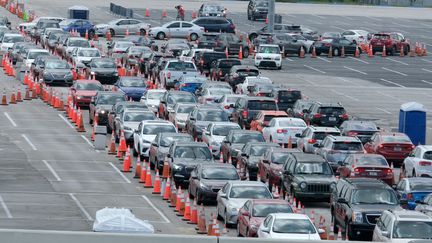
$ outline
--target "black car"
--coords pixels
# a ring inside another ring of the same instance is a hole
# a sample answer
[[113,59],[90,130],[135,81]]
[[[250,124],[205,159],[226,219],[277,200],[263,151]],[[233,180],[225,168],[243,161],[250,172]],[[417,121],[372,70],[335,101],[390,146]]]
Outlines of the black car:
[[222,59],[218,59],[210,68],[210,77],[218,81],[225,80],[225,75],[229,72],[232,67],[238,65],[242,65],[241,60],[237,59],[223,58]]
[[344,136],[355,136],[360,139],[363,144],[369,142],[373,134],[379,131],[379,129],[374,122],[369,121],[353,120],[347,120],[349,121],[344,121],[340,126],[341,134]]
[[196,54],[196,63],[195,61],[198,70],[202,73],[208,74],[210,73],[210,69],[212,65],[215,65],[219,59],[225,59],[227,55],[223,52],[218,52],[214,51],[216,52],[200,52]]
[[225,15],[225,9],[222,5],[214,3],[208,2],[210,3],[206,3],[202,4],[198,11],[198,17],[224,17]]
[[379,180],[368,178],[344,178],[337,181],[335,190],[332,191],[330,199],[331,214],[334,224],[333,231],[337,233],[339,229],[346,234],[350,240],[364,240],[371,241],[373,232],[378,219],[384,210],[401,210],[396,192],[390,186]]
[[110,131],[114,131],[119,130],[115,127],[116,125],[116,120],[120,119],[125,109],[137,109],[148,110],[148,108],[146,104],[139,102],[125,101],[121,101],[123,102],[117,102],[113,105],[109,111],[108,116],[108,121],[107,130]]
[[282,189],[283,195],[287,193],[303,202],[304,200],[309,201],[318,201],[329,202],[331,191],[336,187],[336,179],[330,166],[321,156],[311,154],[299,153],[290,153],[288,156],[282,168]]
[[280,49],[285,53],[282,54],[287,55],[293,54],[295,55],[299,55],[303,47],[303,51],[307,52],[308,48],[304,45],[304,42],[298,41],[298,39],[297,38],[293,38],[292,36],[285,33],[264,33],[266,34],[261,34],[253,40],[254,46],[258,46],[261,44],[272,44],[279,45]]
[[118,79],[118,73],[116,63],[114,59],[112,58],[92,58],[92,59],[89,64],[88,67],[85,68],[86,72],[88,78],[90,78],[94,75],[96,80],[100,81],[103,84],[114,84]]
[[243,58],[247,58],[249,55],[249,47],[245,39],[240,39],[236,34],[230,33],[222,33],[217,35],[217,37],[214,41],[214,46],[212,47],[215,51],[219,51],[224,52],[228,51],[228,55],[238,57],[238,55],[241,48],[242,50]]
[[207,106],[198,106],[191,112],[186,120],[186,131],[194,137],[194,138],[201,139],[203,131],[211,122],[220,122],[229,121],[228,115],[223,109],[219,107]]
[[17,63],[18,57],[20,54],[21,50],[22,50],[27,47],[28,48],[37,48],[33,43],[27,42],[16,42],[18,43],[14,43],[14,44],[9,52],[9,58],[12,59],[14,65]]
[[164,132],[158,134],[155,139],[152,143],[149,152],[149,161],[151,170],[158,169],[161,174],[163,170],[163,166],[165,159],[170,147],[173,142],[194,142],[194,141],[191,135],[184,133],[176,133]]
[[146,79],[151,72],[151,71],[155,66],[158,63],[159,59],[163,57],[164,55],[163,53],[159,52],[152,52],[148,58],[148,60],[147,61],[142,63],[140,61],[140,69],[141,73],[144,73]]
[[235,166],[237,166],[237,158],[238,154],[245,144],[249,142],[266,142],[261,132],[256,131],[244,130],[231,130],[222,142],[220,150],[222,154],[223,162],[226,163],[231,159],[231,163]]
[[203,35],[201,36],[197,45],[197,48],[202,49],[211,49],[215,47],[217,39],[218,39],[219,33],[210,33],[206,32],[208,33],[203,33]]
[[[275,24],[273,33],[294,33],[301,34],[302,32],[302,28],[300,25],[282,24]],[[248,35],[250,40],[253,41],[258,35],[266,33],[270,33],[268,29],[268,25],[256,30],[252,30]]]
[[279,110],[288,110],[289,108],[293,108],[294,104],[303,97],[300,90],[287,89],[281,88],[276,88],[272,90],[272,94],[271,97],[274,97],[277,101]]
[[254,21],[258,19],[266,19],[268,14],[268,1],[266,0],[250,0],[248,5],[247,8],[247,14],[248,20],[250,20]]
[[322,126],[339,126],[345,121],[349,119],[349,117],[344,108],[340,103],[326,103],[314,102],[309,109],[305,115],[305,121],[311,125]]
[[191,22],[193,23],[204,28],[206,32],[214,32],[221,33],[219,32],[225,33],[223,32],[230,33],[235,33],[235,26],[232,21],[233,20],[222,17],[200,17],[196,19]]
[[287,111],[288,115],[292,117],[299,118],[303,119],[306,112],[307,113],[311,107],[315,102],[310,100],[305,100],[299,99],[293,104],[292,108],[288,108]]
[[205,143],[195,142],[173,142],[170,147],[167,156],[170,166],[171,177],[172,177],[177,188],[180,185],[188,184],[191,173],[197,165],[207,163],[214,163],[213,157],[211,151]]
[[36,43],[40,42],[40,39],[42,34],[46,28],[60,28],[59,21],[55,20],[45,19],[40,19],[37,23],[33,29],[33,30],[31,33],[32,38],[36,41]]
[[98,125],[107,126],[108,132],[111,132],[108,125],[108,113],[117,102],[126,101],[126,97],[125,97],[124,93],[120,92],[110,91],[98,91],[95,97],[93,97],[90,103],[89,108],[89,124],[93,124],[96,114],[98,114]]
[[67,85],[69,86],[73,84],[73,78],[72,67],[66,61],[58,59],[45,59],[35,68],[39,68],[39,79],[42,79],[45,84],[50,84]]
[[258,112],[265,110],[275,111],[279,110],[277,103],[273,98],[265,97],[250,96],[246,96],[238,99],[236,103],[231,107],[235,109],[234,110],[231,115],[231,121],[238,123],[242,127],[247,128],[245,129],[250,129],[250,124]]
[[241,83],[245,80],[245,77],[252,76],[257,76],[261,73],[260,72],[258,68],[254,66],[244,65],[236,65],[231,67],[230,71],[225,75],[225,82],[229,83],[234,90],[236,86]]
[[131,68],[134,66],[138,65],[142,65],[141,63],[148,61],[148,58],[152,52],[152,51],[149,47],[143,46],[132,46],[128,48],[127,48],[125,53],[121,54],[121,63],[125,65],[126,68]]
[[330,46],[332,49],[332,55],[335,56],[340,56],[342,53],[342,49],[344,49],[345,54],[348,55],[355,55],[356,50],[356,48],[360,54],[361,52],[361,48],[355,43],[346,39],[342,38],[336,38],[334,39],[327,39],[320,41],[314,43],[315,48],[316,52],[316,55],[324,54],[328,54],[330,50]]
[[186,43],[168,43],[168,44],[164,46],[164,47],[160,49],[165,53],[172,55],[174,57],[179,57],[184,50],[190,50],[190,46]]
[[258,162],[262,159],[264,154],[266,150],[272,147],[278,148],[281,146],[275,143],[261,142],[247,142],[241,150],[240,154],[237,154],[237,162],[239,165],[241,171],[240,175],[243,179],[247,179],[247,173],[249,176],[249,181],[256,181],[258,174]]
[[37,80],[39,80],[40,76],[42,73],[44,69],[46,59],[47,60],[61,60],[56,56],[45,55],[41,55],[36,57],[30,67],[30,74]]

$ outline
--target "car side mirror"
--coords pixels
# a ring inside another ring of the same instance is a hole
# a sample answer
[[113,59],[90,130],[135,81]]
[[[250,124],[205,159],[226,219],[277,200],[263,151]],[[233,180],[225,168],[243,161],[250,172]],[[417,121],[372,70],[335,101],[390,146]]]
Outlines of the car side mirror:
[[337,202],[339,203],[346,204],[347,202],[345,198],[338,198]]
[[262,228],[261,231],[267,233],[271,232],[270,231],[270,229],[268,228]]
[[263,159],[262,161],[264,162],[262,163],[269,164],[269,160]]
[[167,154],[166,156],[167,158],[171,158],[171,154]]
[[134,129],[134,133],[139,133],[138,129]]
[[295,134],[295,137],[300,138],[301,138],[301,134]]
[[317,144],[313,144],[313,147],[320,148],[322,147],[321,144],[315,143]]
[[390,236],[389,232],[387,231],[382,231],[381,234],[383,237],[389,238]]
[[210,131],[204,131],[205,136],[206,135],[210,135]]
[[235,105],[233,104],[228,105],[231,107],[229,108],[235,108]]
[[227,196],[227,195],[223,193],[221,193],[220,196],[221,198],[225,198],[226,200]]
[[241,156],[246,157],[247,157],[247,154],[245,153],[241,153]]
[[155,147],[158,147],[158,144],[156,142],[152,142],[151,145]]
[[194,121],[196,119],[193,117],[189,117],[189,120]]

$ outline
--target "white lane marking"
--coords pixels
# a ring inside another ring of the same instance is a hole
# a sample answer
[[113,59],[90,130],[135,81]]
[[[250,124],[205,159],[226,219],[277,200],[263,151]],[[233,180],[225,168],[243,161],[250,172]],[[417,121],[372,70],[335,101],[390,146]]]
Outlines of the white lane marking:
[[32,149],[36,151],[37,149],[35,146],[25,134],[21,134],[21,135],[26,141],[30,146]]
[[62,180],[53,168],[46,160],[42,160],[45,165],[57,180],[58,181],[62,181]]
[[387,57],[387,61],[388,60],[398,63],[405,65],[409,65],[410,64],[397,60]]
[[382,92],[381,91],[377,91],[375,92],[383,96],[389,97],[391,99],[395,100],[399,102],[401,102],[403,101],[395,96],[390,95]]
[[69,193],[69,195],[71,198],[75,203],[81,211],[85,216],[88,219],[86,220],[92,221],[93,219],[87,211],[83,206],[79,200],[77,199],[73,193]]
[[317,58],[324,61],[328,63],[332,63],[332,61],[326,59],[318,56]]
[[350,58],[350,59],[358,61],[366,64],[370,64],[370,63],[359,58],[355,58],[350,56],[347,57]]
[[142,194],[142,198],[157,212],[163,219],[166,223],[171,223],[169,219],[152,203],[147,196],[143,195]]
[[365,75],[367,75],[367,73],[361,71],[356,69],[345,66],[343,66],[344,68],[358,73]]
[[423,68],[422,69],[422,70],[427,72],[432,73],[432,70],[427,69]]
[[304,65],[305,67],[318,72],[323,74],[327,73],[325,72],[320,70],[307,65]]
[[4,112],[4,114],[8,120],[9,120],[13,127],[17,127],[17,125],[7,112]]
[[285,57],[284,59],[288,61],[293,62],[295,60]]
[[392,114],[392,113],[382,108],[376,107],[376,109],[377,109],[384,112],[388,114]]
[[421,80],[422,82],[432,85],[432,82],[427,81],[425,80]]
[[90,140],[87,139],[89,138],[87,138],[83,135],[80,136],[92,147],[94,147],[94,146]]
[[131,182],[118,168],[111,162],[109,162],[109,163],[116,172],[128,183],[132,183]]
[[75,129],[75,128],[63,115],[59,114],[58,115],[59,117],[67,123],[67,125],[73,129]]
[[432,60],[424,59],[420,59],[423,61],[430,63],[432,63]]
[[390,72],[391,72],[404,76],[409,76],[406,74],[401,72],[386,68],[387,67],[382,67],[382,69],[386,70]]
[[386,82],[402,88],[407,88],[404,86],[399,84],[382,78],[380,80],[384,82]]
[[5,212],[7,217],[9,218],[13,218],[13,217],[8,208],[1,195],[0,196],[0,203],[2,206]]

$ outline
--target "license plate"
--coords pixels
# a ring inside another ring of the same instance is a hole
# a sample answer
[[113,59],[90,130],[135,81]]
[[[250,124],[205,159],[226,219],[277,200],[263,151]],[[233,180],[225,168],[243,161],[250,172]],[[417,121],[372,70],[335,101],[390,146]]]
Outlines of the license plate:
[[329,121],[336,121],[336,117],[329,117]]
[[401,151],[402,150],[401,147],[394,147],[394,151]]
[[376,172],[369,172],[369,176],[378,176],[378,173]]

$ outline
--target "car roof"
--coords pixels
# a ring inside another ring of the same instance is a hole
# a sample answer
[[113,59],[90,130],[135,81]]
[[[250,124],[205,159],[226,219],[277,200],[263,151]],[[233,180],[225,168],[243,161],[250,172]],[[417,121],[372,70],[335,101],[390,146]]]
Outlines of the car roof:
[[258,68],[254,66],[248,65],[235,65],[231,68],[234,70],[243,69],[258,70]]
[[320,156],[315,154],[297,153],[295,153],[291,154],[295,157],[298,162],[326,162],[326,160]]
[[264,145],[270,147],[280,147],[280,145],[276,143],[262,142],[247,142],[245,146],[249,145],[251,146],[255,146]]
[[357,188],[362,189],[374,188],[391,189],[389,186],[380,180],[379,179],[367,178],[358,177],[358,178],[353,177],[351,178],[344,178],[343,180],[347,182]]
[[145,120],[141,122],[144,124],[154,124],[169,125],[174,125],[170,122],[165,120]]
[[201,168],[229,168],[236,169],[232,164],[224,163],[203,163],[205,164],[200,164]]
[[337,136],[329,135],[331,136],[326,136],[330,138],[331,138],[336,141],[353,142],[360,142],[360,141],[357,137],[345,136]]
[[288,201],[287,200],[273,199],[250,199],[250,201],[254,204],[283,204],[290,205]]
[[141,113],[154,113],[154,112],[147,109],[139,108],[125,108],[124,113],[128,112]]
[[182,141],[178,143],[177,142],[176,140],[175,145],[178,146],[188,146],[203,147],[208,147],[207,144],[206,144],[202,142],[186,142]]
[[279,49],[279,45],[273,44],[260,44],[259,47],[278,47]]
[[193,94],[187,91],[169,90],[171,91],[167,91],[168,93],[168,95],[178,94],[182,94],[193,95]]
[[304,120],[300,118],[288,117],[274,117],[273,120],[280,121],[300,121],[304,122]]
[[292,213],[273,213],[268,215],[272,215],[275,219],[309,219],[309,217],[308,216],[304,214]]
[[411,178],[406,178],[406,180],[407,180],[411,183],[430,183],[432,182],[432,178],[428,177],[409,177]]
[[260,181],[229,181],[226,183],[230,183],[233,186],[262,186],[266,187],[266,185]]
[[182,133],[166,132],[161,132],[163,133],[159,133],[159,135],[164,136],[169,136],[184,137],[191,137],[191,135],[187,133]]
[[396,132],[384,131],[383,131],[376,132],[382,136],[408,136],[404,133]]
[[234,133],[235,134],[260,134],[262,133],[258,131],[246,130],[231,130],[230,132]]
[[275,99],[273,98],[268,97],[256,96],[243,96],[245,97],[240,97],[248,100],[252,100],[253,102],[253,100],[264,101],[275,101]]
[[85,83],[97,83],[101,84],[100,83],[98,80],[88,79],[77,79],[79,80],[75,80],[74,82]]
[[422,213],[417,211],[401,209],[402,210],[387,210],[395,216],[397,221],[423,221],[432,222],[432,218]]
[[418,145],[417,147],[421,149],[429,151],[430,150],[432,150],[432,145]]
[[218,125],[225,125],[229,126],[238,125],[239,127],[238,123],[232,122],[212,122],[209,124]]
[[297,148],[286,148],[276,147],[272,147],[268,149],[271,150],[272,153],[303,153],[303,151],[302,151]]

